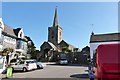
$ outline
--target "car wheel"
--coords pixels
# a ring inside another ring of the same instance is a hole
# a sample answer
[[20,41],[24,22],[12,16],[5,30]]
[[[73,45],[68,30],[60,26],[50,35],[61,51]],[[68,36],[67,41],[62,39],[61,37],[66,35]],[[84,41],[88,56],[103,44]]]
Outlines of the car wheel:
[[28,71],[27,70],[24,66],[23,71],[24,72]]
[[43,69],[43,67],[39,68],[42,69]]
[[37,65],[37,69],[40,69],[40,67],[41,66]]

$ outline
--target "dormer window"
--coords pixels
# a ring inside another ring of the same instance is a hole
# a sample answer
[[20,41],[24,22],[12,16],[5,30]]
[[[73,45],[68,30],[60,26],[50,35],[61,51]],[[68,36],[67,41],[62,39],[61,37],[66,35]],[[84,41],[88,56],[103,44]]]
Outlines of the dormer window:
[[20,36],[22,39],[22,33],[21,31]]
[[18,33],[18,38],[22,38],[23,40],[24,34],[22,29],[21,28]]

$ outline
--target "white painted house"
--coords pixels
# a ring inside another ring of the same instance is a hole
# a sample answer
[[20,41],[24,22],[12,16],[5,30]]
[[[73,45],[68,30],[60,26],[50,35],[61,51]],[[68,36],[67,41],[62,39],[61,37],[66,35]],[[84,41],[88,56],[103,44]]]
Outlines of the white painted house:
[[0,51],[1,51],[3,46],[1,42],[2,41],[1,36],[2,32],[4,28],[4,26],[2,18],[0,18]]
[[93,54],[95,54],[97,47],[102,44],[109,44],[120,43],[120,33],[116,33],[102,34],[96,34],[92,33],[90,37],[90,54],[91,60],[93,58]]
[[22,28],[18,28],[14,29],[11,27],[3,23],[2,18],[0,18],[0,56],[8,56],[8,53],[7,55],[5,51],[4,53],[4,50],[11,49],[13,50],[12,54],[11,59],[14,58],[19,58],[19,56],[24,55],[26,55],[28,50],[28,48],[27,44],[28,40],[25,38],[23,29]]

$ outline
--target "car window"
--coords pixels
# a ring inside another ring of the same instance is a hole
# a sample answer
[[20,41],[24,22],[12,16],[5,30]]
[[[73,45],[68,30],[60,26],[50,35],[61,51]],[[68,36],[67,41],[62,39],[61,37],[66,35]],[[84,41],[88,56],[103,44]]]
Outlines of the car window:
[[21,61],[20,64],[24,64],[24,61]]
[[17,59],[13,59],[9,62],[12,63],[17,62]]
[[21,62],[17,62],[16,64],[15,62],[15,65],[19,65],[20,63]]
[[35,63],[35,61],[31,61],[31,63]]
[[32,62],[30,61],[26,61],[27,64],[30,64]]

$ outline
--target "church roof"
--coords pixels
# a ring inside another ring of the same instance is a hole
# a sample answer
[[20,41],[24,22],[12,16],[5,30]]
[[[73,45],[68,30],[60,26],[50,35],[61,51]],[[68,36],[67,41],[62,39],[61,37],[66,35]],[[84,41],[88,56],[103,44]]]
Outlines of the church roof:
[[58,27],[62,29],[58,24],[58,17],[57,10],[57,6],[55,9],[54,21],[53,22],[53,27]]
[[66,46],[70,46],[69,45],[66,41],[62,40],[59,44],[60,45],[64,43]]
[[59,26],[58,25],[58,20],[57,11],[57,7],[55,8],[55,12],[53,25],[55,27]]
[[58,44],[61,45],[63,43],[70,47],[71,48],[76,48],[76,47],[68,43],[64,40],[63,40]]
[[116,41],[120,41],[120,33],[111,33],[107,34],[95,34],[97,35],[93,34],[91,35],[90,39],[90,43],[99,42],[107,42]]
[[53,43],[49,42],[46,42],[55,50],[57,50],[57,48]]

